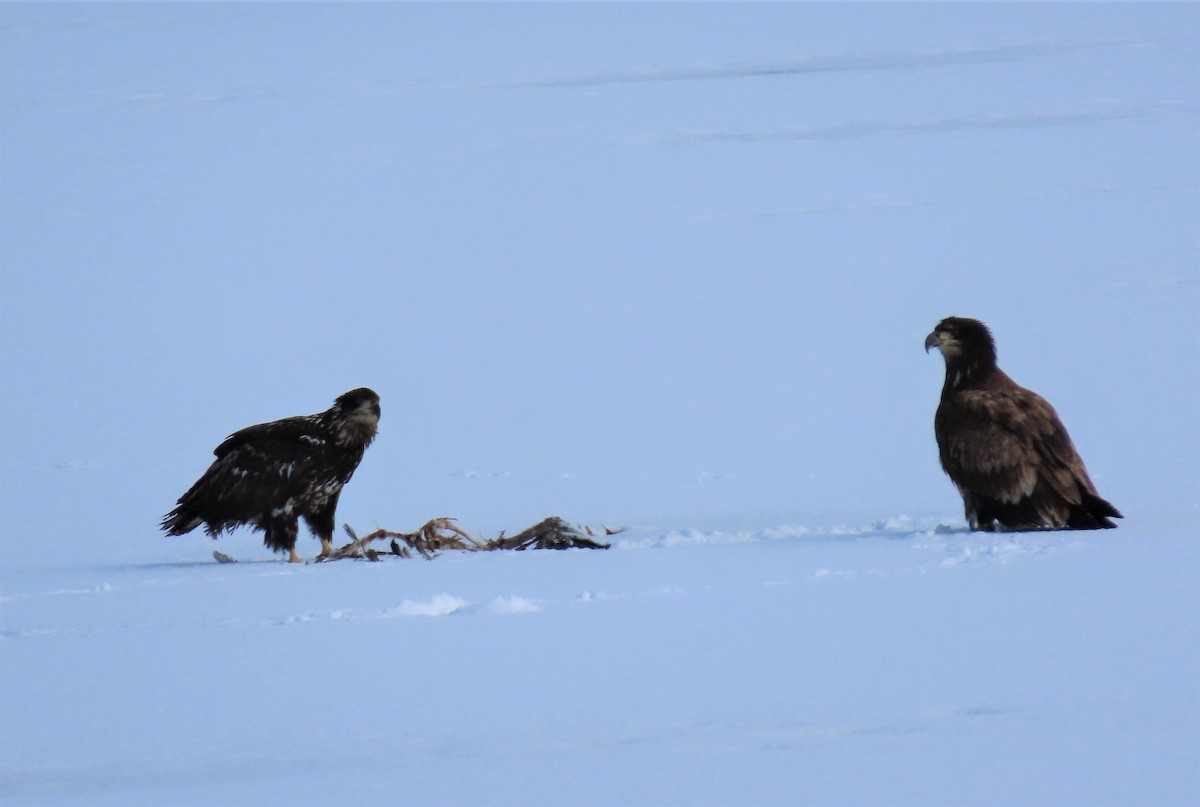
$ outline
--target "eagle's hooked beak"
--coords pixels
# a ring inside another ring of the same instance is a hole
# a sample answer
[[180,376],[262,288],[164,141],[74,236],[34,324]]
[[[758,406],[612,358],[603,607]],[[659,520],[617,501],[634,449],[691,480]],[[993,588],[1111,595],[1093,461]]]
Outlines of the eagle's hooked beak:
[[931,348],[940,347],[942,341],[937,331],[933,331],[927,336],[924,343],[925,351],[927,354]]

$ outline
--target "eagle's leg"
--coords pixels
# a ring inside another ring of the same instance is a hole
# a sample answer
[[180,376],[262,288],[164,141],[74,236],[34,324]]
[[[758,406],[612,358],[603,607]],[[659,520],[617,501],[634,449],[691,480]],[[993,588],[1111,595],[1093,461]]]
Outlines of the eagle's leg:
[[338,496],[333,496],[325,506],[316,512],[302,514],[305,522],[314,535],[321,542],[321,549],[317,557],[322,558],[330,556],[333,552],[332,536],[334,531],[334,517]]
[[285,514],[268,520],[263,524],[264,538],[264,544],[270,549],[277,552],[287,551],[289,555],[288,562],[296,563],[304,561],[296,554],[295,547],[298,530],[298,521],[297,516]]

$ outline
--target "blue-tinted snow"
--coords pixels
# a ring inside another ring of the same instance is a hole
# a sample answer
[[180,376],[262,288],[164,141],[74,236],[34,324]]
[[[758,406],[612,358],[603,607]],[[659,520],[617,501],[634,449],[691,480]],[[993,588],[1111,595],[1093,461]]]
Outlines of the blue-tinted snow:
[[[1200,797],[1200,529],[1200,12],[1194,4],[732,5],[33,5],[0,5],[0,799],[16,804],[1195,803]],[[274,563],[211,564],[213,546],[246,561],[271,559],[256,536],[161,538],[155,526],[228,432],[251,423],[324,409],[338,393],[367,384],[383,396],[382,432],[343,496],[338,521],[403,530],[448,514],[477,534],[519,529],[547,515],[629,527],[610,552],[536,553],[294,568]],[[971,536],[936,459],[931,423],[943,367],[920,343],[946,314],[982,317],[997,333],[1002,367],[1058,407],[1102,492],[1128,515],[1120,529],[1097,534]]]

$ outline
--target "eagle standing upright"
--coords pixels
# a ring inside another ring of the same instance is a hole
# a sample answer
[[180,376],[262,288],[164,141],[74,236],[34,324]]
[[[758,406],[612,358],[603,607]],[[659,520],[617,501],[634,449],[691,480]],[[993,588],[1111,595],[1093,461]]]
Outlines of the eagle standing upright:
[[245,525],[264,532],[264,544],[273,551],[289,553],[289,562],[302,562],[295,550],[300,517],[322,543],[322,556],[331,552],[336,508],[342,487],[349,481],[376,434],[381,411],[378,394],[363,387],[339,396],[329,410],[313,415],[291,417],[242,429],[228,436],[213,452],[217,458],[199,480],[178,500],[178,506],[164,518],[161,527],[170,535],[184,535],[203,523],[211,538]]
[[995,345],[991,332],[981,321],[951,316],[941,321],[925,340],[925,349],[938,348],[945,359],[946,376],[934,422],[941,464],[963,497],[967,521],[973,530],[993,531],[996,522],[1010,530],[1114,528],[1111,518],[1123,516],[1111,503],[1099,496],[1074,445],[1053,407],[1040,395],[1017,384],[997,366]]

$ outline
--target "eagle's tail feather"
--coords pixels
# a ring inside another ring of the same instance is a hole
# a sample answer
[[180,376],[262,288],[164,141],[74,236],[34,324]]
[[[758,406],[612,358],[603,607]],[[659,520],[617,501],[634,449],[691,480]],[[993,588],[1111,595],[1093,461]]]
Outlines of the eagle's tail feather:
[[160,526],[169,535],[184,535],[203,523],[203,519],[195,513],[181,504],[165,516]]
[[1118,526],[1110,518],[1124,518],[1123,514],[1112,504],[1100,496],[1084,492],[1081,504],[1073,508],[1068,518],[1067,526],[1076,529],[1103,529],[1114,528]]

